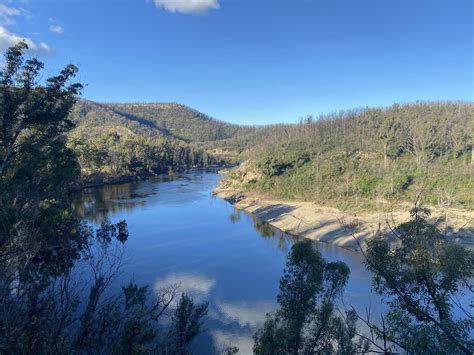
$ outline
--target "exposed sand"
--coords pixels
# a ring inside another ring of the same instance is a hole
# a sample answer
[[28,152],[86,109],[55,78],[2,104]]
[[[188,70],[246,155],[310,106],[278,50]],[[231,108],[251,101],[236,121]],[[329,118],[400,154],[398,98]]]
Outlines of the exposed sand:
[[[408,206],[402,210],[393,212],[382,211],[375,213],[365,213],[361,215],[352,214],[333,208],[317,205],[311,202],[280,201],[261,198],[257,195],[231,188],[218,187],[213,191],[216,195],[227,200],[239,209],[251,213],[275,227],[289,234],[301,236],[310,239],[330,243],[353,250],[360,250],[359,245],[364,246],[366,240],[378,232],[384,232],[388,238],[393,238],[389,232],[391,227],[409,219]],[[451,209],[445,211],[432,209],[433,219],[441,220],[447,236],[455,242],[460,243],[470,248],[474,248],[474,211],[470,211]]]

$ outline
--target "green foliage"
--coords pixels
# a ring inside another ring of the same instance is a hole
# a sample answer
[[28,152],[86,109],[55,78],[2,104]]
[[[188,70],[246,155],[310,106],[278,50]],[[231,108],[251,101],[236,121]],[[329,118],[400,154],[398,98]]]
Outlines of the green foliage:
[[[120,266],[122,248],[129,236],[125,220],[113,225],[105,221],[95,230],[81,222],[71,211],[68,192],[79,177],[79,165],[73,151],[66,146],[66,134],[74,127],[68,116],[82,85],[69,83],[76,73],[75,66],[66,66],[59,75],[44,79],[44,85],[39,85],[43,64],[36,59],[24,60],[23,54],[28,47],[23,42],[7,50],[5,63],[0,70],[0,353],[29,354],[57,353],[61,354],[92,353],[128,354],[133,353],[155,353],[179,348],[182,354],[189,343],[200,330],[200,323],[207,310],[207,305],[194,305],[191,299],[185,298],[178,306],[172,328],[184,332],[175,337],[176,343],[158,338],[158,324],[178,293],[176,288],[161,290],[152,301],[147,296],[147,288],[131,285],[124,287],[119,295],[110,292],[109,288]],[[186,147],[179,149],[172,148],[173,162],[189,160],[181,155],[191,152]],[[118,141],[120,136],[108,136],[109,142]],[[136,167],[141,161],[131,159]],[[81,286],[80,281],[91,281]],[[83,291],[88,292],[88,297],[84,297]]]
[[294,165],[280,161],[274,157],[270,155],[271,156],[267,156],[260,161],[259,160],[258,165],[264,175],[269,177],[278,176],[282,174],[288,169],[292,167]]
[[87,181],[130,176],[148,176],[191,167],[201,167],[223,163],[214,158],[201,149],[193,147],[181,141],[174,141],[157,137],[153,138],[136,135],[126,130],[121,130],[117,128],[103,128],[94,130],[94,136],[89,131],[86,137],[82,128],[71,133],[68,140],[68,145],[77,155],[80,164],[83,179]]
[[[264,325],[254,336],[254,354],[346,354],[379,352],[386,354],[396,351],[413,354],[472,354],[474,347],[472,336],[474,321],[471,314],[474,270],[474,252],[461,246],[450,243],[434,224],[428,222],[430,210],[416,207],[411,212],[412,219],[394,229],[399,242],[391,245],[385,236],[378,236],[368,241],[365,254],[367,270],[372,273],[374,290],[381,295],[389,310],[387,314],[382,314],[380,323],[371,321],[369,312],[364,319],[352,309],[338,316],[334,312],[336,296],[341,294],[349,275],[349,270],[343,262],[328,263],[314,250],[310,241],[295,244],[289,254],[286,268],[280,282],[280,291],[277,299],[280,307],[276,312],[267,315]],[[358,327],[358,320],[364,321],[367,327]],[[458,296],[465,296],[470,304],[460,300]]]
[[313,247],[312,241],[303,241],[295,244],[290,251],[284,273],[280,281],[280,291],[277,298],[280,308],[273,314],[268,314],[263,327],[254,335],[254,354],[286,354],[341,353],[361,350],[366,348],[364,341],[356,342],[355,324],[356,320],[354,315],[351,311],[346,321],[335,315],[334,306],[336,298],[341,294],[348,279],[350,271],[345,263],[341,262],[328,263]]
[[253,131],[252,128],[230,124],[211,118],[206,115],[184,105],[173,103],[146,103],[140,104],[136,103],[122,104],[98,103],[82,100],[76,104],[71,114],[71,119],[81,127],[116,126],[124,127],[138,135],[152,137],[164,137],[192,142],[206,142],[227,139]]
[[199,334],[202,328],[201,320],[208,313],[208,304],[204,303],[199,305],[195,305],[192,299],[185,294],[182,294],[172,320],[172,325],[167,336],[168,346],[168,353],[170,353],[179,355],[187,353],[187,347],[192,340]]
[[243,187],[264,191],[278,198],[311,200],[343,207],[374,206],[381,201],[395,200],[400,201],[414,200],[423,185],[423,198],[426,203],[455,205],[466,208],[474,206],[472,170],[474,166],[471,156],[473,137],[474,105],[466,103],[417,103],[409,105],[395,105],[386,109],[366,109],[361,111],[347,112],[321,117],[316,120],[308,119],[297,125],[279,125],[264,127],[247,136],[247,151],[244,156],[248,156],[261,179]]
[[294,149],[288,149],[283,156],[279,156],[278,152],[275,150],[268,152],[262,159],[258,161],[257,165],[265,176],[269,177],[278,176],[282,175],[285,171],[301,167],[310,160],[309,154],[305,151],[301,151],[300,152],[298,148]]
[[[469,338],[472,333],[473,320],[471,315],[454,301],[460,293],[472,291],[472,285],[469,285],[474,275],[474,252],[455,244],[449,243],[436,226],[428,222],[429,210],[415,207],[411,212],[412,220],[402,224],[396,230],[400,244],[392,250],[385,238],[376,238],[368,242],[366,265],[368,270],[372,272],[374,288],[379,294],[387,296],[390,309],[388,316],[388,335],[410,353],[437,353],[441,354],[470,353],[474,350],[474,343]],[[453,309],[461,307],[461,316],[453,314]]]
[[223,152],[214,151],[210,154],[209,149],[214,141],[227,139],[254,131],[249,127],[243,127],[218,121],[183,105],[168,103],[130,104],[101,104],[88,101],[80,101],[74,107],[69,117],[78,127],[69,134],[68,146],[78,155],[82,176],[85,181],[114,179],[133,176],[146,176],[184,169],[190,167],[202,167],[212,165],[222,165],[226,161],[235,160],[234,154],[227,155]]
[[97,238],[100,242],[102,244],[108,245],[114,238],[123,244],[125,243],[129,236],[126,220],[122,220],[116,224],[111,224],[107,221],[102,222],[100,229],[98,229],[97,234]]
[[6,63],[0,70],[0,242],[1,256],[8,255],[8,264],[18,266],[29,264],[38,268],[45,267],[58,273],[62,267],[78,257],[78,250],[84,242],[85,234],[83,228],[68,209],[67,196],[68,190],[78,174],[78,165],[71,150],[66,147],[66,133],[72,128],[72,124],[67,118],[68,113],[77,98],[82,86],[75,83],[69,84],[77,70],[74,66],[67,66],[58,75],[46,79],[43,86],[38,84],[43,64],[36,59],[24,59],[23,54],[27,49],[27,45],[21,42],[8,50],[5,56]]

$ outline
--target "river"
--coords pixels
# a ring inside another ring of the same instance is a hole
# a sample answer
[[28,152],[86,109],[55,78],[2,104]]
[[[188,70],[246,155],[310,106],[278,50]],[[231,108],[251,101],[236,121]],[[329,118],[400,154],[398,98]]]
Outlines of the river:
[[[73,205],[79,216],[96,225],[106,218],[113,222],[125,219],[128,223],[130,235],[124,250],[124,263],[119,278],[119,283],[132,282],[156,288],[177,283],[197,301],[209,301],[209,312],[205,322],[206,331],[197,337],[192,346],[193,353],[207,354],[216,352],[230,342],[239,348],[241,354],[250,353],[253,345],[252,335],[263,323],[266,313],[275,309],[279,282],[286,260],[286,255],[295,239],[282,233],[252,216],[235,209],[227,202],[211,194],[221,177],[217,173],[206,171],[195,171],[172,178],[159,178],[143,181],[84,189],[73,196]],[[369,305],[376,312],[380,307],[379,298],[371,292],[371,279],[363,264],[362,255],[329,244],[315,243],[324,258],[331,261],[342,260],[351,268],[351,275],[344,296],[344,303],[353,306],[361,312]]]

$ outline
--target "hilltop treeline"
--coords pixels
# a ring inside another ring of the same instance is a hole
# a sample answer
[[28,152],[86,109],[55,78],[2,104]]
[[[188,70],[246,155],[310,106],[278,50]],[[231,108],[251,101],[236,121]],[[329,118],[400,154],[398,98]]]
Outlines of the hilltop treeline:
[[[245,188],[260,190],[280,198],[296,198],[342,205],[371,205],[377,201],[400,200],[411,200],[420,194],[430,204],[472,207],[474,203],[474,161],[472,155],[474,133],[474,105],[469,103],[417,103],[401,105],[397,104],[385,109],[369,109],[339,113],[317,118],[307,117],[295,125],[277,125],[264,128],[253,137],[247,136],[249,148],[246,153],[251,162],[246,169],[254,171],[253,178],[245,183]],[[242,169],[229,175],[231,179],[245,173]]]
[[71,114],[71,119],[80,126],[95,127],[107,125],[111,125],[124,127],[139,135],[152,137],[159,136],[191,142],[207,142],[231,138],[251,132],[254,128],[236,125],[217,120],[184,105],[173,103],[135,103],[119,104],[97,103],[89,101],[81,101],[76,104]]
[[183,105],[173,104],[101,104],[88,101],[79,101],[71,111],[70,118],[76,125],[76,129],[69,133],[68,145],[76,154],[80,163],[83,180],[92,181],[110,180],[127,176],[144,176],[178,170],[189,167],[203,167],[224,163],[220,159],[206,151],[206,144],[198,145],[194,143],[227,138],[252,129],[225,123],[208,117]]

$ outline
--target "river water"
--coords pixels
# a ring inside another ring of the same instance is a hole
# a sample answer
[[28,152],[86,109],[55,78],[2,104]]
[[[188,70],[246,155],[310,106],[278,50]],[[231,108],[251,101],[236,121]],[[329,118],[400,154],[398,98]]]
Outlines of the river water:
[[[296,239],[282,233],[252,216],[236,210],[227,202],[211,194],[220,179],[218,174],[206,171],[195,171],[173,178],[160,178],[144,181],[85,189],[73,197],[73,205],[78,214],[91,223],[98,224],[106,218],[113,222],[126,219],[131,237],[125,244],[124,263],[119,276],[119,283],[133,282],[142,285],[149,285],[152,290],[177,283],[198,302],[209,301],[209,312],[205,322],[205,332],[197,337],[193,344],[193,353],[206,354],[217,352],[230,342],[239,348],[241,354],[250,353],[253,345],[252,335],[263,323],[266,313],[275,309],[279,282],[285,263],[287,253]],[[342,260],[351,268],[351,276],[344,294],[344,303],[362,311],[368,306],[376,313],[380,306],[379,298],[371,292],[371,279],[363,264],[361,255],[329,244],[315,243],[324,258],[330,261]]]

